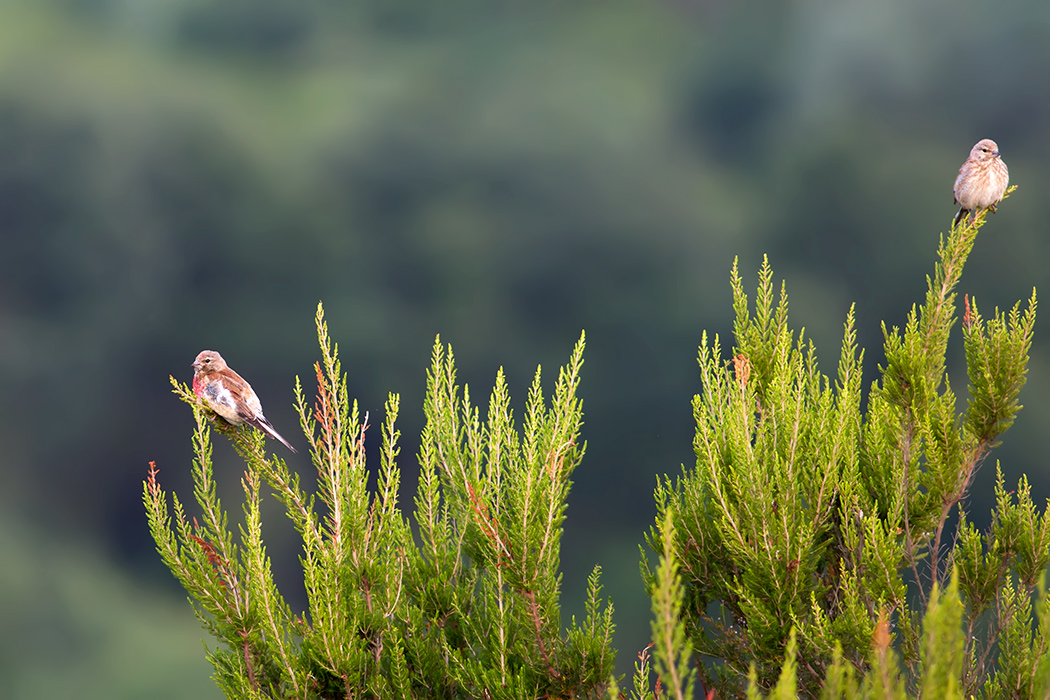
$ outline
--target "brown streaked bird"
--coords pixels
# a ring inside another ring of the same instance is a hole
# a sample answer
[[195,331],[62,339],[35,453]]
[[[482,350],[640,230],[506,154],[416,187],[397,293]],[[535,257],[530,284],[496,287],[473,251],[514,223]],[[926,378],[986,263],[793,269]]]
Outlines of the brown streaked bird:
[[989,139],[981,139],[971,150],[968,158],[961,167],[953,188],[955,203],[961,207],[954,220],[952,225],[956,227],[966,214],[972,212],[975,220],[979,210],[988,209],[994,213],[998,202],[1002,199],[1009,183],[1008,168],[1001,158],[997,144]]
[[236,426],[246,423],[279,441],[295,454],[296,451],[274,428],[264,416],[260,401],[253,389],[243,378],[230,368],[218,352],[205,350],[198,354],[192,365],[194,372],[192,384],[193,391],[210,408],[229,423]]

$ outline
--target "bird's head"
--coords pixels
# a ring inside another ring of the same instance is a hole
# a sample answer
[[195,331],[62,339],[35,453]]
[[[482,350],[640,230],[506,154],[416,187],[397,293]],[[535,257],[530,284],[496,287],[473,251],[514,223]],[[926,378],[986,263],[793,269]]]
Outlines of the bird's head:
[[984,161],[999,157],[1000,153],[997,145],[992,139],[983,139],[972,147],[970,157],[971,159]]
[[226,368],[227,365],[221,355],[217,352],[208,350],[204,350],[198,354],[192,365],[195,373],[207,373],[220,371]]

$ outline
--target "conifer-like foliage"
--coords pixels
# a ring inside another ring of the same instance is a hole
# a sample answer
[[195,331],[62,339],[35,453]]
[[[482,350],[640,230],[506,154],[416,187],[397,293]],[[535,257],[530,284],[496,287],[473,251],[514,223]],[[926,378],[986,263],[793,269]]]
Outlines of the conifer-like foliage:
[[[435,343],[424,408],[426,420],[418,456],[420,477],[411,520],[399,508],[398,396],[387,400],[375,487],[370,490],[365,448],[369,425],[350,393],[319,304],[317,326],[322,358],[316,365],[317,398],[309,404],[297,379],[297,405],[318,482],[312,494],[283,460],[267,454],[263,435],[251,428],[226,425],[173,378],[175,393],[193,408],[196,515],[162,491],[153,465],[143,488],[149,526],[163,559],[189,593],[195,611],[218,644],[208,652],[219,685],[230,698],[598,698],[644,700],[694,697],[697,685],[711,698],[1050,698],[1050,611],[1044,575],[1050,560],[1050,509],[1036,507],[1025,477],[1009,491],[998,468],[991,526],[978,532],[964,509],[976,472],[1017,416],[1034,329],[1036,298],[985,318],[967,296],[961,305],[961,334],[969,383],[967,404],[960,408],[946,373],[946,356],[959,310],[956,288],[985,216],[983,212],[943,237],[924,303],[911,309],[903,328],[884,328],[884,358],[875,381],[865,389],[851,308],[834,379],[820,373],[813,345],[789,327],[786,286],[776,292],[768,261],[760,269],[757,294],[750,300],[733,264],[734,346],[725,357],[719,338],[703,337],[699,359],[702,391],[694,400],[696,464],[676,479],[662,478],[655,493],[659,515],[647,538],[659,561],[652,570],[643,552],[642,571],[653,603],[652,643],[638,654],[631,695],[621,692],[613,672],[612,604],[601,600],[598,566],[588,581],[585,619],[560,629],[560,540],[571,476],[583,457],[581,404],[576,396],[583,351],[582,336],[547,401],[537,372],[518,426],[501,370],[484,415],[458,383],[451,349]],[[276,587],[263,538],[261,507],[264,486],[275,495],[300,535],[307,610],[293,612]],[[217,493],[210,442],[213,429],[227,437],[245,463],[243,521],[235,535]]]
[[[674,553],[686,592],[681,618],[705,682],[722,697],[757,697],[767,691],[780,698],[790,669],[789,696],[814,697],[1033,697],[1045,684],[1047,629],[1033,625],[1033,599],[1045,621],[1047,604],[1038,598],[1038,579],[1050,560],[1050,516],[1035,507],[1025,480],[1010,494],[998,473],[996,506],[988,533],[977,532],[963,509],[976,472],[1017,414],[1035,323],[1036,297],[986,319],[967,296],[962,303],[962,338],[969,381],[969,403],[961,409],[945,370],[945,356],[958,312],[957,286],[985,215],[972,222],[963,222],[942,239],[924,303],[911,309],[903,329],[883,326],[885,359],[876,381],[864,392],[852,307],[847,317],[836,375],[831,379],[820,372],[812,343],[789,327],[786,289],[774,290],[772,269],[764,261],[754,301],[747,297],[735,263],[731,275],[735,315],[733,349],[725,358],[719,338],[703,337],[699,357],[702,392],[694,398],[696,464],[675,480],[666,477],[657,487],[658,522],[648,536],[651,549],[662,552],[667,512],[675,512]],[[659,576],[642,566],[651,591],[659,591]],[[956,601],[949,618],[945,601]]]
[[[515,423],[502,370],[497,376],[484,421],[465,388],[458,387],[452,351],[436,342],[427,381],[426,422],[419,455],[420,481],[414,504],[417,535],[398,505],[398,396],[390,395],[380,433],[380,460],[376,488],[369,491],[364,444],[369,425],[350,393],[319,305],[317,323],[322,359],[316,365],[317,394],[311,407],[297,379],[297,406],[318,483],[317,493],[306,493],[284,460],[268,454],[263,436],[251,427],[232,428],[203,407],[186,386],[172,379],[176,394],[191,406],[196,421],[194,475],[197,516],[172,494],[173,515],[153,465],[143,491],[149,526],[162,558],[188,592],[196,612],[218,644],[208,652],[218,684],[229,698],[478,698],[601,697],[613,671],[611,604],[602,602],[598,567],[588,581],[586,618],[561,631],[559,556],[562,525],[572,472],[583,457],[581,405],[576,395],[584,345],[582,336],[560,374],[549,404],[544,398],[537,369],[520,427]],[[301,558],[309,609],[294,613],[276,588],[264,542],[260,506],[264,484],[280,500],[304,543]],[[217,496],[211,442],[213,428],[229,439],[243,460],[244,520],[236,536]]]

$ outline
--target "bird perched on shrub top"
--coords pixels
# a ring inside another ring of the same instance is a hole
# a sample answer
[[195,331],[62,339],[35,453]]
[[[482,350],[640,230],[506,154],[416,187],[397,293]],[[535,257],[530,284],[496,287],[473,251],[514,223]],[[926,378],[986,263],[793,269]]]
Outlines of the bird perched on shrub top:
[[260,401],[253,389],[243,378],[230,368],[218,352],[205,350],[198,354],[192,365],[194,372],[192,384],[193,391],[212,410],[232,425],[248,424],[283,443],[292,453],[297,452],[274,428],[264,416]]
[[994,214],[996,204],[1002,199],[1009,183],[1008,168],[1002,160],[996,143],[989,139],[983,139],[973,146],[968,158],[961,167],[953,188],[955,203],[961,207],[953,222],[955,227],[967,213],[973,212],[975,217],[979,209],[990,209]]

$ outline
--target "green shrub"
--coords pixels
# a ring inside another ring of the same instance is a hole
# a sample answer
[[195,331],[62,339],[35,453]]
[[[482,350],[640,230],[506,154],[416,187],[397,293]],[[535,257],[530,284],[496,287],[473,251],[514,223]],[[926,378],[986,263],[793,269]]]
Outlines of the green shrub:
[[[986,320],[965,297],[962,328],[971,399],[961,415],[945,369],[945,357],[956,314],[956,288],[984,217],[973,224],[955,227],[941,243],[924,304],[912,308],[904,329],[883,327],[885,360],[877,380],[864,392],[852,308],[848,316],[835,380],[819,372],[814,345],[789,327],[787,291],[774,292],[771,268],[764,262],[753,307],[733,266],[734,347],[726,360],[718,337],[703,339],[699,357],[702,391],[694,400],[696,465],[674,480],[664,477],[656,491],[658,521],[648,537],[651,548],[660,552],[670,512],[676,524],[671,553],[682,575],[684,602],[680,621],[700,664],[705,686],[724,698],[768,691],[779,697],[788,670],[792,697],[853,697],[859,677],[861,695],[943,697],[1034,697],[1037,665],[1047,647],[1045,632],[1033,632],[1031,606],[1040,576],[1050,560],[1050,516],[1037,513],[1024,478],[1012,497],[998,472],[997,503],[989,533],[978,534],[962,510],[977,470],[1017,415],[1033,334],[1036,298]],[[642,567],[651,590],[660,590],[659,577]]]
[[[698,680],[708,698],[1050,698],[1050,612],[1041,578],[1050,560],[1050,514],[1035,507],[1025,478],[1009,493],[997,468],[996,505],[988,532],[977,532],[963,508],[977,471],[1017,415],[1033,336],[1036,298],[985,319],[966,296],[961,326],[971,398],[960,412],[945,367],[962,269],[985,219],[983,214],[942,239],[925,301],[911,310],[904,328],[883,328],[885,363],[866,392],[851,308],[834,380],[819,372],[814,345],[789,327],[786,289],[775,293],[768,261],[763,263],[753,305],[733,264],[734,347],[725,358],[719,338],[703,336],[699,358],[702,392],[694,398],[696,466],[657,482],[658,519],[646,538],[659,559],[654,570],[642,553],[642,572],[653,603],[652,643],[638,654],[630,698],[693,698]],[[612,604],[601,600],[598,566],[588,581],[585,620],[560,626],[560,540],[571,475],[583,458],[581,402],[576,398],[584,344],[582,335],[546,404],[537,370],[519,430],[502,371],[497,375],[484,422],[467,389],[458,387],[452,350],[436,342],[427,381],[426,418],[418,459],[421,471],[411,522],[398,508],[398,396],[390,395],[382,428],[378,484],[369,492],[364,443],[369,420],[352,400],[319,305],[316,319],[322,359],[316,366],[317,395],[311,408],[297,379],[297,407],[318,476],[317,494],[307,494],[282,459],[267,456],[263,435],[248,427],[232,428],[203,408],[185,385],[171,382],[196,415],[194,478],[199,521],[173,496],[173,517],[152,467],[143,491],[149,524],[161,556],[189,593],[197,614],[219,644],[209,652],[218,685],[230,698],[543,698],[626,697],[613,674]],[[308,611],[294,615],[275,585],[262,537],[261,484],[272,488],[300,535]],[[235,539],[215,490],[210,440],[213,427],[228,437],[244,461],[244,523]]]
[[[169,515],[166,498],[152,469],[143,492],[150,528],[162,558],[190,594],[196,612],[219,645],[209,651],[217,683],[230,698],[415,698],[601,697],[614,669],[612,606],[601,601],[598,566],[588,581],[586,619],[561,632],[559,556],[563,517],[572,474],[585,452],[580,440],[581,406],[576,394],[584,346],[583,336],[560,374],[549,406],[545,403],[537,370],[520,430],[515,423],[502,370],[497,376],[484,423],[466,388],[458,387],[452,352],[436,342],[428,382],[425,425],[419,456],[421,474],[413,516],[418,538],[398,506],[398,396],[389,396],[381,432],[381,461],[376,493],[368,493],[364,443],[368,422],[351,399],[319,306],[317,324],[323,360],[316,365],[317,399],[311,409],[297,381],[298,412],[318,474],[317,494],[306,494],[283,460],[268,455],[262,435],[249,427],[231,428],[202,407],[188,388],[172,379],[177,394],[192,406],[196,420],[194,478],[199,521],[173,496],[174,517]],[[262,535],[259,494],[264,481],[283,504],[303,542],[302,563],[309,607],[303,615],[294,614],[275,586]],[[212,470],[212,425],[230,439],[244,461],[244,525],[235,539],[217,495]]]

